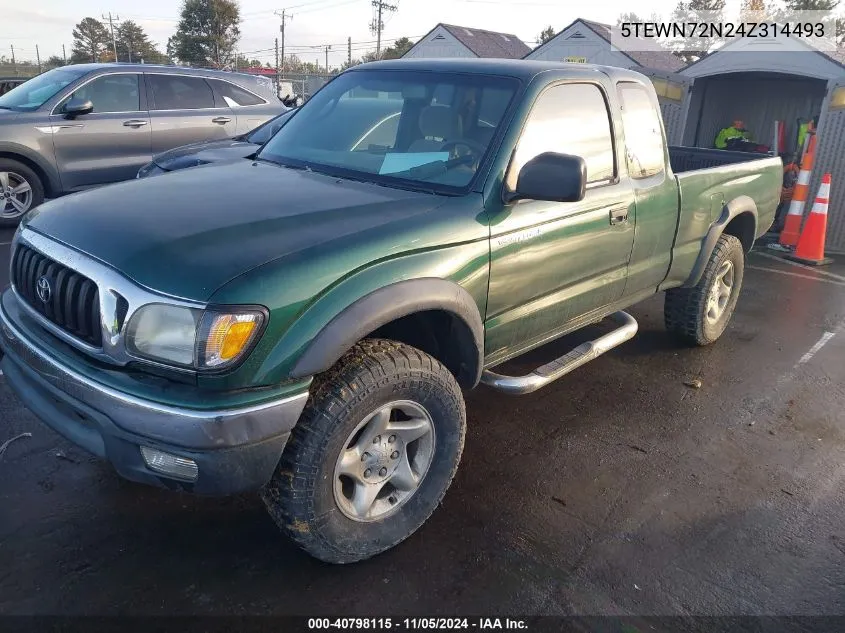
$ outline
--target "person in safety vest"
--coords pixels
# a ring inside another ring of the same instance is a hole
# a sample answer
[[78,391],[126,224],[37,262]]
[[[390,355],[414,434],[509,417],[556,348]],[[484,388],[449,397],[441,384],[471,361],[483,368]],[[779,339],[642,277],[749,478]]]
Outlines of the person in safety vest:
[[799,153],[804,146],[804,145],[808,132],[815,130],[818,123],[818,115],[816,115],[812,121],[807,121],[800,123],[798,131],[797,148]]
[[728,141],[732,139],[750,140],[750,133],[745,129],[743,121],[739,120],[734,120],[732,126],[720,130],[715,139],[714,146],[718,149],[726,149],[728,145]]

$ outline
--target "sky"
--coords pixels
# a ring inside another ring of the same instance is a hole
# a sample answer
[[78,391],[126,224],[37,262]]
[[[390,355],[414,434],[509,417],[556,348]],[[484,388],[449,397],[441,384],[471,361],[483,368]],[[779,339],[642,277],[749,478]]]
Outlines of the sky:
[[[621,0],[593,0],[583,3],[567,0],[393,0],[398,10],[384,16],[383,41],[388,45],[396,38],[406,36],[415,41],[441,22],[514,34],[533,47],[540,32],[550,24],[557,32],[578,17],[614,24],[619,13],[633,10],[646,17],[653,12],[668,17],[678,0],[648,0],[635,4]],[[324,45],[330,45],[329,62],[331,67],[339,66],[347,57],[347,38],[352,37],[353,58],[375,48],[375,38],[367,28],[374,14],[370,0],[240,0],[242,21],[239,51],[265,62],[275,63],[274,40],[279,34],[280,19],[274,14],[275,10],[287,9],[294,17],[286,25],[286,53],[296,53],[301,59],[325,64]],[[13,44],[17,59],[36,59],[36,44],[42,59],[62,54],[62,44],[70,55],[73,25],[88,16],[101,19],[109,13],[122,19],[131,19],[141,25],[163,53],[168,38],[177,27],[181,2],[164,0],[38,0],[31,5],[15,0],[0,0],[0,11],[4,28],[0,30],[0,55],[9,56]]]

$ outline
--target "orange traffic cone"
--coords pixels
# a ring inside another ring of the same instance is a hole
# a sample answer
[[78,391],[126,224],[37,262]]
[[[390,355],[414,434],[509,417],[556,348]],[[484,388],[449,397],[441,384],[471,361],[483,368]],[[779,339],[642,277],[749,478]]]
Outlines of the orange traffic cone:
[[811,136],[807,150],[801,162],[801,166],[797,181],[794,188],[784,227],[780,235],[779,242],[781,246],[795,246],[799,240],[804,209],[808,196],[808,188],[814,160],[815,136]]
[[787,258],[801,263],[812,265],[824,265],[832,262],[832,258],[826,258],[824,254],[828,205],[829,201],[831,181],[831,174],[825,173],[816,198],[803,229],[794,254],[786,256]]

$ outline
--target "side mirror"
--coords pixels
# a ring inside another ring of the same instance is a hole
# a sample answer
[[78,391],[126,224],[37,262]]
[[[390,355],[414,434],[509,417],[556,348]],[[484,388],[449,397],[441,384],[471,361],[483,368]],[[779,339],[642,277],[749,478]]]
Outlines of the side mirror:
[[94,106],[90,100],[75,97],[70,99],[65,105],[62,112],[70,117],[84,115],[93,112]]
[[519,173],[515,192],[510,193],[507,197],[508,202],[523,199],[564,202],[580,201],[584,198],[587,178],[585,161],[579,156],[550,152],[546,152],[538,155],[524,164]]

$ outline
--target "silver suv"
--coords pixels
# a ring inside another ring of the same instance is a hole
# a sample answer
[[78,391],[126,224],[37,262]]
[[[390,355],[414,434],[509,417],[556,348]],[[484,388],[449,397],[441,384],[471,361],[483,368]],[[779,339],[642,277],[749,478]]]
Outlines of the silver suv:
[[149,162],[155,154],[190,143],[233,137],[251,130],[287,109],[276,95],[268,79],[245,74],[164,66],[124,64],[79,64],[54,69],[25,82],[0,97],[0,225],[15,225],[24,213],[45,199],[102,184],[134,178],[139,168]]

